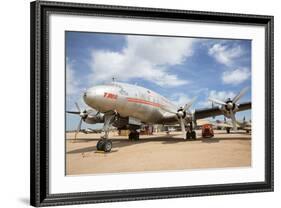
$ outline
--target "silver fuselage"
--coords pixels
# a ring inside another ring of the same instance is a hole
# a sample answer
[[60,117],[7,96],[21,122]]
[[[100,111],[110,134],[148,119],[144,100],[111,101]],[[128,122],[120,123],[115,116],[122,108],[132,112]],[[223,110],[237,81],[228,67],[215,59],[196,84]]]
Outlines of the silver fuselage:
[[165,124],[170,123],[177,122],[177,116],[174,114],[168,112],[163,109],[171,109],[175,110],[178,108],[174,104],[162,96],[153,91],[140,86],[116,82],[113,83],[95,86],[89,89],[84,93],[83,98],[86,104],[91,107],[102,113],[113,111],[117,112],[121,117],[132,117],[138,119],[143,123],[154,124]]

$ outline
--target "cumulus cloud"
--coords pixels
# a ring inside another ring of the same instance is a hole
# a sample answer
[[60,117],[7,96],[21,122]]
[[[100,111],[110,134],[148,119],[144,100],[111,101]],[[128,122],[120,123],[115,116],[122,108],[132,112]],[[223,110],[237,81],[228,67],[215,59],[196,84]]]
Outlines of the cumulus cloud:
[[213,98],[223,101],[227,99],[227,98],[231,98],[231,100],[234,96],[235,98],[235,93],[231,91],[221,91],[211,90],[209,94],[210,99],[211,98]]
[[243,51],[240,45],[231,46],[224,44],[216,43],[218,44],[215,44],[211,47],[209,48],[208,53],[208,54],[216,59],[216,61],[227,66],[230,66],[234,64],[235,59],[240,58],[243,53]]
[[251,76],[249,69],[245,68],[239,68],[232,71],[225,71],[222,75],[222,77],[223,83],[228,84],[237,85],[244,82],[245,81]]
[[183,79],[174,74],[171,66],[182,64],[188,57],[192,56],[193,52],[192,47],[195,41],[194,39],[180,38],[154,37],[144,36],[127,36],[127,44],[120,52],[116,52],[103,50],[94,50],[92,53],[91,68],[93,72],[91,79],[98,82],[111,80],[112,76],[121,81],[127,81],[134,78],[141,78],[152,82],[162,86],[176,86],[183,85],[188,83],[187,79]]
[[[220,91],[212,90],[207,94],[209,94],[208,98],[213,98],[223,101],[227,100],[226,99],[235,97],[235,93],[231,91]],[[198,102],[198,106],[201,107],[211,107],[212,105],[212,102],[208,100],[204,100],[206,101],[202,101]],[[216,105],[214,102],[213,104]]]
[[192,100],[192,98],[183,93],[173,93],[173,94],[170,98],[171,101],[176,105],[180,107],[181,106],[183,106],[188,103]]

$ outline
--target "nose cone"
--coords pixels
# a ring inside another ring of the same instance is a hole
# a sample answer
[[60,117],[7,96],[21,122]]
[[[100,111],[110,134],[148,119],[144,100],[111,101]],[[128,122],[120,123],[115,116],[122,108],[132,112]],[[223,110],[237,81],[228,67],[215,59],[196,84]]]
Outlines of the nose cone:
[[83,95],[84,102],[89,106],[101,112],[103,112],[114,109],[116,99],[111,99],[106,96],[107,95],[111,93],[116,93],[116,90],[112,86],[100,85],[88,89]]
[[90,88],[84,92],[83,97],[84,101],[88,106],[96,108],[97,100],[98,102],[99,96],[100,98],[103,94],[101,91],[100,93],[97,87],[93,87],[91,88]]

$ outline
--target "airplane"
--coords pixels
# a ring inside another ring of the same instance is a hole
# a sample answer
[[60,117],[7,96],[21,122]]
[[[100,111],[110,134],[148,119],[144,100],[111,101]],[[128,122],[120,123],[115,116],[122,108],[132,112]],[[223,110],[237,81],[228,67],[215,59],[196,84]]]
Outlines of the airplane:
[[249,133],[251,130],[251,120],[247,121],[246,120],[245,116],[244,118],[243,116],[243,121],[237,121],[237,123],[239,127],[238,128],[246,131],[246,133]]
[[[77,111],[66,111],[69,113],[80,115],[80,121],[78,125],[75,137],[80,130],[82,122],[85,122],[90,124],[103,123],[104,136],[97,142],[96,149],[106,152],[110,152],[112,148],[112,142],[108,137],[109,129],[113,126],[119,129],[129,129],[130,131],[129,138],[133,140],[139,140],[139,130],[142,124],[155,124],[168,125],[179,124],[185,140],[192,139],[196,139],[196,132],[193,130],[197,120],[214,116],[223,115],[234,120],[235,126],[236,128],[235,112],[246,110],[251,108],[251,102],[247,102],[238,104],[238,100],[246,93],[246,89],[244,89],[232,99],[230,98],[224,102],[216,99],[210,98],[213,102],[219,103],[221,105],[215,107],[195,110],[194,112],[190,112],[189,108],[190,108],[195,99],[194,98],[183,106],[178,107],[170,101],[156,92],[140,86],[114,81],[107,84],[103,84],[91,87],[83,93],[83,100],[91,109],[85,110],[81,110],[77,103],[76,104]],[[186,132],[186,126],[188,130]]]
[[[230,130],[233,129],[233,125],[230,123],[224,118],[224,121],[222,121],[216,120],[215,122],[211,122],[212,125],[216,128],[225,129],[227,133],[230,133]],[[236,123],[237,129],[244,130],[245,130],[247,134],[248,133],[251,131],[251,122],[246,121],[245,117],[244,116],[243,121],[240,121],[236,120]]]

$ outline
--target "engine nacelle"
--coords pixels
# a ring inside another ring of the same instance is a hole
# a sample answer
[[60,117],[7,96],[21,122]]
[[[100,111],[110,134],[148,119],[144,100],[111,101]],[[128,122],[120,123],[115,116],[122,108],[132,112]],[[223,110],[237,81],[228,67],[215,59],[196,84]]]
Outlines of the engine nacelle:
[[84,122],[90,124],[103,123],[104,121],[104,116],[100,114],[94,115],[89,114],[85,119],[83,119]]
[[231,102],[227,103],[227,105],[223,105],[221,108],[221,110],[222,110],[225,117],[230,118],[231,118],[231,109],[234,114],[239,110],[238,104],[230,103]]

